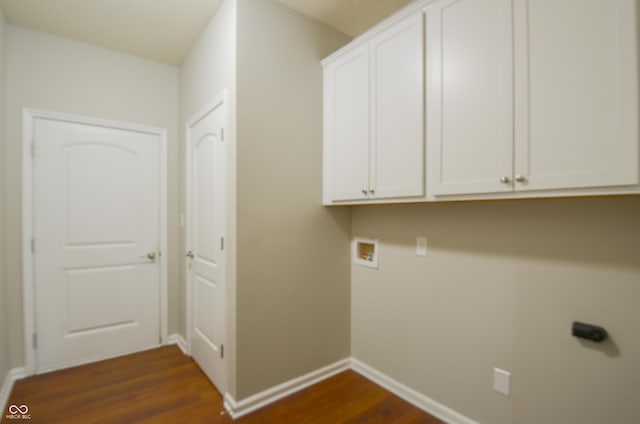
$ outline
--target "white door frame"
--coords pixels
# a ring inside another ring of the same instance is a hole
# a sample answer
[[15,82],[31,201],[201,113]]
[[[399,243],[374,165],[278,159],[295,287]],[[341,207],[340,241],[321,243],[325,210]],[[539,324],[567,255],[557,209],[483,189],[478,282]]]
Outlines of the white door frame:
[[36,119],[41,118],[81,124],[85,124],[123,130],[145,133],[159,136],[160,142],[159,150],[160,154],[160,194],[159,198],[160,226],[159,242],[160,246],[159,264],[160,268],[160,344],[166,344],[168,332],[168,295],[167,278],[168,274],[167,233],[167,129],[129,123],[55,112],[24,108],[23,112],[22,163],[22,240],[23,325],[25,369],[27,375],[33,375],[36,371],[36,350],[34,346],[34,337],[36,330],[34,255],[32,248],[32,242],[34,235],[34,222],[35,212],[33,207],[34,201],[34,154],[33,129]]
[[[192,142],[189,129],[196,123],[221,104],[225,104],[228,107],[228,90],[223,90],[189,119],[185,125],[185,207],[185,211],[189,213],[193,201],[190,177],[190,171],[192,166],[190,153],[192,146]],[[193,296],[188,266],[185,266],[184,271],[187,298],[186,307],[186,332],[187,352],[191,356],[192,348],[191,328],[192,324]],[[188,218],[185,212],[185,242],[183,256],[191,243],[191,237]],[[223,118],[223,128],[228,128],[229,118],[228,108]],[[225,177],[225,202],[227,198],[228,179]],[[228,163],[228,149],[225,149],[225,163]],[[228,377],[228,369],[224,370],[225,377]],[[227,309],[225,306],[225,321],[227,318]],[[226,334],[227,323],[225,322],[225,340]],[[225,293],[225,305],[227,299]],[[229,379],[225,378],[225,384]],[[228,390],[225,386],[223,391]],[[226,225],[226,216],[225,218],[225,227]]]

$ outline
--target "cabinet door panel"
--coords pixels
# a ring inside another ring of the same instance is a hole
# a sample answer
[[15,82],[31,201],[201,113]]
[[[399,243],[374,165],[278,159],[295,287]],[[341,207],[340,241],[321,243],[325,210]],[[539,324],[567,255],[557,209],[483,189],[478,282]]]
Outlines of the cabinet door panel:
[[502,175],[511,178],[513,171],[513,68],[512,9],[510,0],[459,0],[438,2],[427,9],[427,53],[428,79],[427,96],[428,184],[432,194],[439,195],[501,192],[512,190],[512,184],[499,182]]
[[529,180],[524,184],[516,184],[516,190],[533,190],[609,186],[637,184],[639,159],[638,144],[638,49],[636,32],[637,6],[634,0],[603,1],[599,0],[516,0],[516,50],[529,54],[519,54],[516,61],[518,110],[517,120],[515,173],[525,175]]
[[369,133],[370,129],[369,112],[369,61],[368,46],[363,46],[332,64],[325,72],[325,116],[326,122],[325,135],[328,146],[325,158],[329,165],[327,169],[330,174],[328,179],[330,201],[348,200],[360,200],[368,197],[363,191],[369,188]]
[[372,150],[371,155],[372,163],[370,179],[375,198],[390,198],[420,196],[424,194],[424,77],[423,18],[422,14],[416,14],[373,39],[371,43],[372,64],[371,69],[371,91],[372,95],[371,112],[372,119],[371,142]]

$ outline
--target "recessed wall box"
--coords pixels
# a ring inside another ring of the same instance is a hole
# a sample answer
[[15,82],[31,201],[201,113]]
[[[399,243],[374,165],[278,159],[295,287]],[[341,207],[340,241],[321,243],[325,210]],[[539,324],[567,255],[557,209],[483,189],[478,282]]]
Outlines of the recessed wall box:
[[377,269],[378,267],[378,240],[365,238],[355,237],[352,242],[352,263],[359,265]]

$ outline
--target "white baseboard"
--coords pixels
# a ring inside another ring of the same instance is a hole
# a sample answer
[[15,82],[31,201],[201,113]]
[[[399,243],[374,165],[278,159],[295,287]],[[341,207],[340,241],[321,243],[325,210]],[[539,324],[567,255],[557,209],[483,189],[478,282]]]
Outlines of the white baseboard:
[[15,368],[9,371],[6,376],[0,389],[0,408],[2,408],[0,411],[4,416],[4,413],[7,409],[7,403],[11,394],[14,384],[18,380],[27,376],[26,368],[22,367],[20,368]]
[[[480,424],[473,420],[399,382],[368,365],[354,358],[350,358],[339,361],[317,370],[273,387],[243,400],[237,402],[228,392],[224,397],[224,405],[230,415],[234,419],[241,417],[301,390],[346,370],[351,369],[417,407],[438,418],[450,424]],[[26,368],[22,367],[13,369],[8,372],[0,389],[0,406],[2,411],[6,410],[9,397],[16,381],[27,376]],[[184,354],[188,356],[186,340],[179,334],[174,334],[167,337],[167,345],[176,344]]]
[[167,338],[166,345],[170,345],[174,344],[178,346],[183,353],[184,354],[188,356],[189,356],[186,340],[184,339],[182,335],[181,335],[177,333],[175,334],[169,335]]
[[452,424],[480,424],[469,418],[409,387],[397,381],[364,363],[352,357],[351,362],[351,369],[367,378],[408,402],[447,423]]
[[[6,411],[8,398],[11,394],[14,384],[18,380],[27,377],[29,374],[25,367],[20,367],[9,370],[0,388],[0,412]],[[179,334],[174,334],[167,337],[167,345],[176,344],[186,356],[187,354],[187,344],[183,337]]]
[[233,419],[243,416],[305,388],[346,370],[350,369],[350,359],[345,359],[322,368],[307,374],[278,385],[240,401],[236,401],[228,392],[225,396],[224,401],[225,407]]
[[225,408],[233,419],[241,417],[314,384],[341,372],[351,369],[415,406],[449,424],[479,424],[479,423],[397,381],[366,364],[354,358],[350,358],[335,363],[305,375],[273,387],[241,401],[236,401],[228,392],[224,397]]

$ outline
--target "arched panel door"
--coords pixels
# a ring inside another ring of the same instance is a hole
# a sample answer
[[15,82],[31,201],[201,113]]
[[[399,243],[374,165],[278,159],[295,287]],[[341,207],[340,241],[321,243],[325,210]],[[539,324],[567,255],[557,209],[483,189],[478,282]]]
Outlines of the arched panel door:
[[50,119],[37,118],[34,123],[35,158],[34,163],[35,306],[37,339],[37,371],[41,372],[136,351],[158,345],[160,338],[160,250],[160,137],[156,134]]

